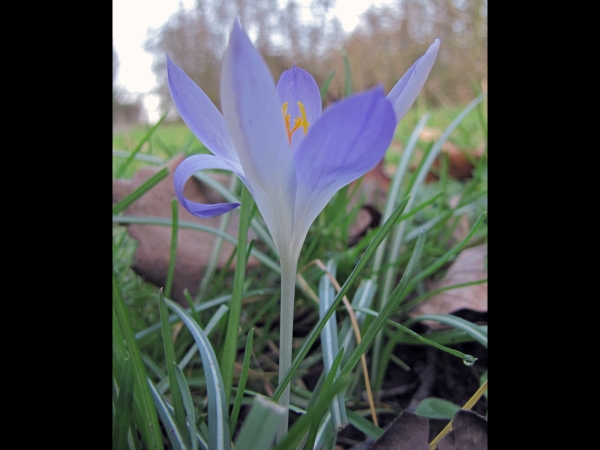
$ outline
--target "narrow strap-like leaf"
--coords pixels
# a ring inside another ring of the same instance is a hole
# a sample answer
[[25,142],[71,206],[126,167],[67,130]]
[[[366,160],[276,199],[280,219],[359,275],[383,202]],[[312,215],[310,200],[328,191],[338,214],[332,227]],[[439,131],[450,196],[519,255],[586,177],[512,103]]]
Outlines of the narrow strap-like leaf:
[[208,412],[209,446],[211,450],[230,450],[230,439],[229,426],[227,418],[228,414],[228,406],[225,400],[225,395],[222,377],[214,351],[210,342],[203,331],[188,313],[185,312],[181,306],[165,298],[167,306],[173,310],[182,320],[192,335],[198,345],[206,378],[208,401]]

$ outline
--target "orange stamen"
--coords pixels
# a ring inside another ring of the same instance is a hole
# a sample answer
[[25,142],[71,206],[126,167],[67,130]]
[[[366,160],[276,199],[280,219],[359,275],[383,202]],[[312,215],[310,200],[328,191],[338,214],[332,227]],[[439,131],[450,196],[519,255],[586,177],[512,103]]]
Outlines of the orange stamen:
[[286,101],[282,106],[282,111],[286,128],[288,140],[291,146],[292,140],[292,134],[302,126],[305,136],[307,132],[310,123],[307,121],[305,109],[301,102],[297,102],[300,110],[301,117],[296,117],[294,121],[294,126],[295,127],[291,128],[291,115],[287,113],[288,104]]

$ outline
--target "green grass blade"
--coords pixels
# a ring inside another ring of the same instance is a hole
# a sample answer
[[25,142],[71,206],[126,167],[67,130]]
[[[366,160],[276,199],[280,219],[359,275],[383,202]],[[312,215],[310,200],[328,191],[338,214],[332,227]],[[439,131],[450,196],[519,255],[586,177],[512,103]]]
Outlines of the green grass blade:
[[166,162],[164,158],[159,157],[151,155],[143,154],[139,153],[135,154],[135,153],[131,151],[122,150],[114,149],[113,147],[113,156],[120,158],[129,158],[133,153],[133,159],[141,161],[150,163],[156,165],[161,165]]
[[163,294],[161,289],[159,292],[159,305],[160,319],[162,327],[162,332],[164,351],[169,383],[175,414],[175,421],[181,434],[186,428],[186,418],[183,400],[179,383],[176,373],[175,366],[176,365],[174,344],[172,338],[172,332],[170,324],[168,320],[168,313]]
[[[231,300],[231,295],[225,295],[202,303],[193,307],[194,311],[199,312],[207,310],[216,306],[218,306],[228,302]],[[245,292],[244,298],[249,298],[259,296],[267,296],[279,292],[279,288],[269,288],[267,289],[261,289]],[[161,324],[157,323],[135,334],[135,339],[140,340],[146,338],[161,330]],[[175,314],[169,315],[169,322],[173,323],[179,320],[179,316]],[[191,315],[191,309],[188,308],[184,310]]]
[[127,439],[132,417],[134,385],[135,380],[134,378],[131,359],[127,358],[122,363],[121,379],[119,383],[119,392],[117,400],[115,417],[113,427],[113,449],[120,450],[126,450],[128,447]]
[[[337,322],[335,314],[330,317],[321,333],[321,346],[323,353],[323,363],[326,375],[328,375],[333,365],[336,356],[339,352],[337,330]],[[319,288],[319,310],[320,318],[323,318],[335,297],[335,289],[326,273],[321,278]],[[347,424],[345,403],[343,395],[337,395],[331,406],[331,411],[334,428],[339,430]],[[335,278],[336,270],[336,265],[334,259],[327,262],[327,269]],[[339,375],[339,367],[335,375]]]
[[323,393],[311,409],[304,415],[296,421],[287,434],[276,446],[275,450],[288,450],[292,449],[298,444],[314,422],[319,420],[335,396],[345,388],[351,379],[349,375],[340,375],[334,382],[330,389]]
[[[306,446],[305,448],[329,449],[330,448],[333,450],[333,446],[329,447],[327,445],[325,442],[327,438],[329,433],[333,433],[335,435],[336,433],[331,422],[331,413],[332,412],[328,411],[323,418],[320,423],[317,429],[313,447]],[[313,431],[312,426],[307,440],[307,444],[311,442],[312,437],[310,433],[314,432]]]
[[[122,373],[123,369],[122,364],[124,360],[129,358],[124,338],[121,332],[119,323],[113,306],[112,317],[113,347],[113,388],[115,381],[122,378]],[[138,405],[140,403],[139,398],[140,394],[136,393],[134,388],[134,400],[132,413],[133,423],[135,426],[130,426],[129,439],[131,446],[140,446],[137,429],[146,431],[147,427],[144,427],[145,419]],[[115,396],[118,394],[114,391]]]
[[283,392],[284,388],[291,380],[293,375],[297,370],[300,364],[316,340],[322,330],[344,296],[357,279],[362,270],[370,260],[377,248],[389,233],[404,210],[409,198],[408,196],[397,206],[395,211],[379,230],[352,272],[342,287],[328,311],[318,322],[305,339],[284,378],[275,390],[272,400],[277,401]]
[[156,409],[161,418],[164,426],[167,431],[167,435],[171,444],[173,449],[178,450],[188,450],[186,443],[173,417],[161,395],[149,378],[147,379]]
[[374,439],[378,439],[380,437],[384,434],[384,430],[358,414],[352,410],[348,410],[347,413],[349,422],[359,430],[368,436]]
[[[417,340],[423,343],[437,348],[448,353],[458,357],[464,360],[468,355],[465,354],[457,350],[446,347],[438,343],[439,342],[432,341],[422,336],[405,326],[388,319],[386,323],[396,328],[401,330],[405,333],[408,334]],[[372,315],[378,318],[379,314],[376,312],[371,310],[363,309],[360,310],[364,312]]]
[[137,425],[148,449],[163,449],[162,438],[159,425],[158,418],[151,393],[147,381],[147,375],[140,351],[134,336],[131,324],[119,284],[113,270],[113,306],[120,330],[126,343],[127,349],[132,360],[135,380],[134,397],[139,409],[142,419]]
[[242,403],[246,384],[252,351],[254,328],[251,328],[248,333],[247,338],[243,362],[236,394],[230,418],[230,428],[232,434],[236,427],[238,417]]
[[173,199],[171,204],[172,210],[172,226],[171,245],[169,263],[165,285],[165,296],[169,298],[171,297],[171,291],[175,266],[177,250],[178,234],[178,199]]
[[345,50],[342,50],[342,54],[344,65],[344,76],[345,74],[344,83],[344,89],[345,99],[353,94],[353,83],[351,70],[349,61],[348,56]]
[[439,419],[452,420],[457,411],[461,409],[461,407],[449,401],[440,398],[430,397],[420,401],[415,410],[414,413],[422,417],[434,419]]
[[[472,212],[477,207],[484,206],[486,201],[484,197],[482,197],[477,200],[453,211],[452,210],[448,210],[428,221],[419,225],[418,229],[416,229],[406,234],[403,240],[405,244],[416,238],[422,229],[429,231],[436,224],[451,217],[458,217],[463,214]],[[486,193],[482,194],[486,196]]]
[[196,429],[195,410],[190,390],[184,374],[181,368],[177,364],[173,363],[176,376],[186,412],[191,444],[191,450],[198,450],[198,440],[196,437]]
[[[228,310],[228,307],[224,305],[220,305],[220,306],[208,323],[203,329],[206,335],[206,336],[210,336],[212,331],[223,316]],[[179,361],[179,366],[183,371],[187,365],[191,360],[193,356],[198,349],[196,342],[190,348],[184,357]]]
[[169,172],[168,168],[165,167],[156,173],[143,183],[136,189],[113,206],[112,211],[113,215],[118,214],[124,210],[128,206],[134,202],[162,180],[168,176]]
[[243,285],[245,280],[246,264],[247,237],[249,224],[250,214],[252,206],[252,198],[247,188],[242,185],[241,205],[240,218],[238,228],[238,238],[236,258],[236,268],[234,278],[233,294],[230,304],[229,316],[224,346],[221,361],[221,371],[223,379],[226,398],[226,403],[229,404],[233,379],[233,374],[237,351],[238,332],[241,314]]
[[[355,311],[355,315],[360,327],[364,323],[365,314],[356,309],[359,308],[368,308],[370,307],[378,287],[372,279],[366,279],[361,281],[361,283],[354,296],[351,303]],[[342,327],[339,333],[338,339],[341,343],[340,347],[344,347],[346,350],[346,358],[354,348],[355,342],[355,336],[349,318],[346,318]]]
[[186,302],[188,306],[186,310],[190,310],[189,311],[194,320],[202,327],[202,321],[200,317],[194,308],[195,303],[188,289],[186,287],[183,291],[184,296],[186,300]]
[[410,160],[418,141],[418,139],[430,116],[430,115],[427,111],[421,118],[413,130],[410,137],[405,150],[404,150],[391,186],[389,192],[389,199],[386,203],[386,207],[383,214],[387,217],[390,214],[402,187],[402,182],[409,166]]
[[448,325],[463,331],[487,348],[488,345],[487,330],[477,325],[456,316],[448,315],[441,315],[430,314],[426,315],[422,315],[408,320],[403,324],[407,327],[419,321],[430,320]]
[[[337,354],[335,358],[332,362],[331,366],[326,376],[322,387],[318,395],[327,395],[328,391],[332,388],[334,380],[339,377],[339,369],[344,353],[343,347]],[[339,416],[343,416],[343,423],[341,418],[338,418],[339,423],[339,427],[335,427],[336,430],[341,430],[347,423],[343,392],[338,392],[334,397],[330,406],[330,413],[333,418],[334,413]],[[319,424],[321,420],[321,416],[317,416],[314,421],[310,426],[308,437],[306,443],[306,448],[313,448],[319,429]],[[341,406],[343,409],[343,414],[339,409],[339,403],[335,400],[341,398]]]
[[424,232],[418,238],[407,266],[398,285],[394,290],[378,316],[368,329],[360,342],[350,356],[342,370],[342,374],[349,374],[358,362],[361,356],[366,350],[377,334],[383,327],[387,321],[395,311],[399,304],[420,259],[425,242],[426,236]]
[[230,440],[229,425],[227,420],[228,410],[228,406],[225,401],[225,395],[223,382],[215,354],[211,344],[203,331],[188,313],[187,313],[177,304],[165,298],[166,305],[173,310],[181,319],[187,327],[197,344],[199,349],[206,379],[208,402],[209,448],[212,450],[230,450]]
[[[195,303],[201,302],[205,297],[213,279],[222,249],[223,238],[221,236],[217,236],[215,240],[209,262],[203,274],[196,297]],[[225,234],[228,228],[232,214],[223,214],[220,219],[219,230],[220,231]],[[237,185],[238,177],[234,176],[230,179],[229,190],[234,191]]]
[[141,149],[144,143],[146,143],[154,133],[156,130],[166,117],[167,114],[166,111],[156,124],[150,128],[148,132],[131,153],[127,159],[123,163],[119,168],[115,178],[120,178],[126,169],[136,156]]
[[235,442],[235,450],[269,450],[272,448],[279,425],[286,416],[286,409],[279,405],[260,395],[257,395],[254,400],[253,405],[245,421]]
[[324,101],[329,87],[332,81],[335,74],[335,70],[332,70],[328,77],[323,84],[320,90],[320,92],[321,100]]
[[[200,434],[200,430],[196,430],[195,436],[202,450],[209,450],[208,445],[208,444],[201,433]],[[166,406],[168,411],[171,415],[171,417],[174,413],[173,407],[168,403],[166,403]],[[206,427],[202,421],[200,428],[204,427],[203,432],[206,431],[205,435],[206,434],[208,434],[207,430],[205,429]]]
[[441,288],[428,291],[412,299],[404,305],[404,308],[409,309],[428,298],[429,298],[446,291],[480,284],[487,283],[487,278],[485,279],[478,280],[471,282],[461,283],[453,285],[447,286]]
[[467,245],[475,233],[481,225],[487,213],[483,212],[479,217],[467,235],[456,245],[431,265],[415,276],[407,292],[410,292],[418,282],[433,274],[439,269],[455,255]]
[[[421,335],[423,337],[431,341],[444,345],[449,345],[468,342],[472,342],[476,340],[472,335],[470,335],[461,329],[452,328],[428,332]],[[425,345],[423,342],[397,329],[390,337],[388,344],[389,345],[393,339],[393,345],[398,344]],[[477,332],[487,336],[487,325],[476,325],[478,329]],[[387,354],[391,356],[391,349]]]
[[[406,208],[407,213],[411,211],[413,203],[418,195],[416,195],[440,150],[442,146],[451,134],[470,111],[483,100],[483,95],[480,95],[466,106],[457,116],[445,130],[437,141],[433,145],[427,155],[426,159],[422,161],[419,171],[415,177],[410,192],[411,198]],[[394,265],[400,255],[400,249],[403,242],[404,231],[407,225],[407,221],[403,221],[394,233],[391,250],[389,252],[390,257],[388,259],[389,268],[386,272],[382,292],[382,299],[385,301],[389,294],[395,276]]]
[[[429,117],[429,113],[425,113],[421,118],[411,134],[407,145],[403,153],[396,172],[389,189],[384,212],[382,216],[382,220],[387,220],[392,213],[401,189],[403,179],[409,164],[410,159],[415,148],[420,134]],[[386,249],[387,239],[379,248],[374,259],[373,268],[374,274],[373,278],[377,278],[377,273],[381,266]]]

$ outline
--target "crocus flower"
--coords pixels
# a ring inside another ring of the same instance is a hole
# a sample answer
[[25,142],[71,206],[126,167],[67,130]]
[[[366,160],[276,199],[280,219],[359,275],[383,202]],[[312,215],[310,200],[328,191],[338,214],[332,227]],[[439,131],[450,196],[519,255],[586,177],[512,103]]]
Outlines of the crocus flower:
[[[395,127],[413,103],[426,80],[440,47],[437,39],[427,51],[405,74],[386,98],[380,87],[354,95],[334,104],[322,113],[320,91],[311,74],[295,66],[283,73],[276,86],[267,66],[236,20],[230,35],[222,66],[220,94],[223,114],[219,112],[206,95],[178,66],[168,59],[168,79],[171,95],[183,120],[213,155],[196,155],[188,158],[179,165],[174,175],[175,190],[179,200],[190,213],[202,218],[216,216],[237,207],[238,203],[205,205],[184,198],[184,184],[197,170],[222,169],[234,172],[243,182],[253,197],[272,237],[280,257],[282,277],[279,378],[280,382],[291,365],[294,287],[298,257],[309,228],[317,216],[338,190],[368,172],[382,159],[392,139]],[[278,403],[289,405],[289,385]],[[283,433],[287,429],[287,420],[283,420]]]
[[183,196],[184,183],[197,171],[208,169],[224,169],[236,173],[251,193],[274,241],[281,258],[288,257],[297,259],[310,225],[337,191],[369,171],[381,160],[391,141],[395,127],[414,101],[426,80],[437,55],[439,40],[410,68],[385,99],[381,87],[355,95],[334,104],[322,114],[320,92],[312,75],[295,66],[282,74],[276,87],[265,63],[236,20],[231,32],[222,67],[221,86],[222,115],[205,94],[181,69],[168,58],[168,81],[172,97],[184,121],[213,155],[196,155],[185,159],[175,172],[174,181],[177,197],[187,210],[201,218],[216,216],[237,207],[238,203],[207,205],[190,201]]

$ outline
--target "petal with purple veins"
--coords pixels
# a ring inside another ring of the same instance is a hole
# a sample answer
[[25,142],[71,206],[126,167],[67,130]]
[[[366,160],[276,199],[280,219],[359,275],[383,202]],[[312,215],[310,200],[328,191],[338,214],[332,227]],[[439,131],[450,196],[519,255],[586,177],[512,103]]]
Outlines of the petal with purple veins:
[[390,102],[394,105],[394,110],[396,117],[396,123],[399,123],[412,105],[420,92],[426,81],[436,59],[440,44],[440,40],[436,39],[423,56],[417,60],[398,82],[390,92],[387,97]]
[[239,161],[229,132],[226,125],[224,118],[209,98],[189,77],[186,73],[167,56],[168,85],[174,102],[183,120],[198,138],[212,153],[229,161],[235,166],[239,166]]
[[382,88],[376,88],[366,92],[355,95],[328,108],[314,125],[294,155],[298,182],[295,212],[296,234],[306,234],[312,222],[338,190],[371,170],[383,157],[391,142],[396,124],[394,112],[391,104],[383,95]]
[[237,151],[245,177],[245,182],[255,199],[257,205],[275,241],[280,246],[288,239],[293,228],[293,209],[296,187],[296,178],[292,154],[287,138],[279,97],[269,69],[236,20],[230,35],[222,66],[221,85],[221,95],[223,114]]

